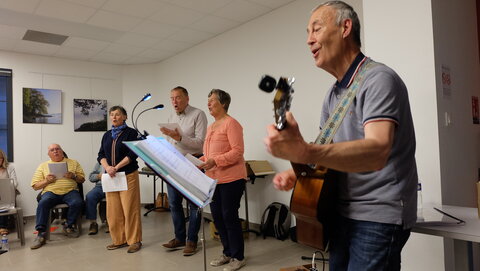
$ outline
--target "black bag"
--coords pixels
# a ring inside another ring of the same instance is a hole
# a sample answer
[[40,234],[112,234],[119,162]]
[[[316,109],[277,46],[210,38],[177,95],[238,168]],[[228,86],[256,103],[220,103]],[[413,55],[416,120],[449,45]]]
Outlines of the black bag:
[[264,212],[261,220],[260,231],[265,240],[266,236],[271,236],[276,238],[280,240],[285,240],[288,236],[291,223],[291,215],[288,207],[283,204],[278,202],[274,202],[267,207]]

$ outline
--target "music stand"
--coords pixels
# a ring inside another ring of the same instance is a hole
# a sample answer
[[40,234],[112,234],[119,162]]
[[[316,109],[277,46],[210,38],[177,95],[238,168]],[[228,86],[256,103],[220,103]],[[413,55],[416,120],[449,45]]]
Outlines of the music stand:
[[[247,178],[253,186],[256,178],[264,178],[268,175],[276,173],[271,167],[270,163],[265,160],[247,160],[246,162],[247,174]],[[242,232],[250,232],[255,233],[258,237],[260,234],[260,232],[255,230],[250,229],[249,220],[248,203],[248,199],[247,186],[245,186],[245,201],[246,229]]]
[[[148,177],[151,175],[153,176],[153,206],[146,212],[145,212],[144,216],[147,216],[151,211],[160,210],[165,211],[169,211],[169,208],[164,207],[164,180],[161,176],[156,174],[155,172],[150,170],[146,171],[143,169],[138,174],[145,175]],[[156,205],[156,181],[159,177],[161,180],[161,200],[160,205],[158,208]]]

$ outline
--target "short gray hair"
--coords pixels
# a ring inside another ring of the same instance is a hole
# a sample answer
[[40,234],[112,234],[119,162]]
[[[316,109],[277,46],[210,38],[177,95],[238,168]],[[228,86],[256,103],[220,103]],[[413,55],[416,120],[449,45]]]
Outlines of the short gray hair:
[[346,19],[350,19],[352,22],[353,41],[361,48],[361,44],[360,31],[361,27],[359,19],[357,14],[351,6],[346,3],[342,1],[328,1],[321,4],[312,10],[312,13],[322,7],[327,6],[331,6],[337,11],[336,24],[339,25]]
[[212,89],[208,95],[208,97],[211,97],[211,95],[215,94],[222,105],[226,112],[228,112],[229,104],[230,106],[231,99],[230,95],[226,92],[220,89]]

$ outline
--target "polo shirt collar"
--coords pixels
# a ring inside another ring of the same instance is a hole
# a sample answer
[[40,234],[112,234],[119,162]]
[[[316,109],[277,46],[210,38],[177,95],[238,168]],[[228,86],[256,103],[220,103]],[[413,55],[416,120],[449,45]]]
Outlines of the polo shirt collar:
[[341,82],[336,81],[335,86],[342,89],[348,88],[349,84],[357,69],[363,62],[362,60],[366,57],[365,56],[362,52],[359,52],[359,53],[352,63],[344,76],[341,81]]

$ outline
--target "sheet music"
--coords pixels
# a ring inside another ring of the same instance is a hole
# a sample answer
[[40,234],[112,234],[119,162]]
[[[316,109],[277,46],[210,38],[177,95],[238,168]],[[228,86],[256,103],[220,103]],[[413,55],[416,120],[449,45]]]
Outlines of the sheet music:
[[166,128],[172,130],[178,129],[177,130],[180,135],[183,135],[183,132],[179,124],[177,123],[159,123],[158,125],[162,128]]
[[203,161],[193,156],[192,154],[188,153],[184,156],[190,161],[190,162],[196,166],[198,166],[204,163]]
[[123,142],[153,169],[164,177],[167,181],[170,184],[183,194],[199,207],[204,207],[211,201],[216,185],[216,181],[208,177],[195,166],[172,145],[165,138],[156,138],[152,136],[148,136],[145,140],[130,142]]
[[117,172],[115,176],[115,177],[112,178],[109,174],[102,174],[102,186],[103,192],[109,192],[124,191],[128,190],[128,188],[126,176],[125,172]]
[[63,177],[68,170],[67,167],[67,163],[65,162],[51,162],[53,163],[48,163],[49,173],[55,175],[57,179],[59,179],[63,178]]

